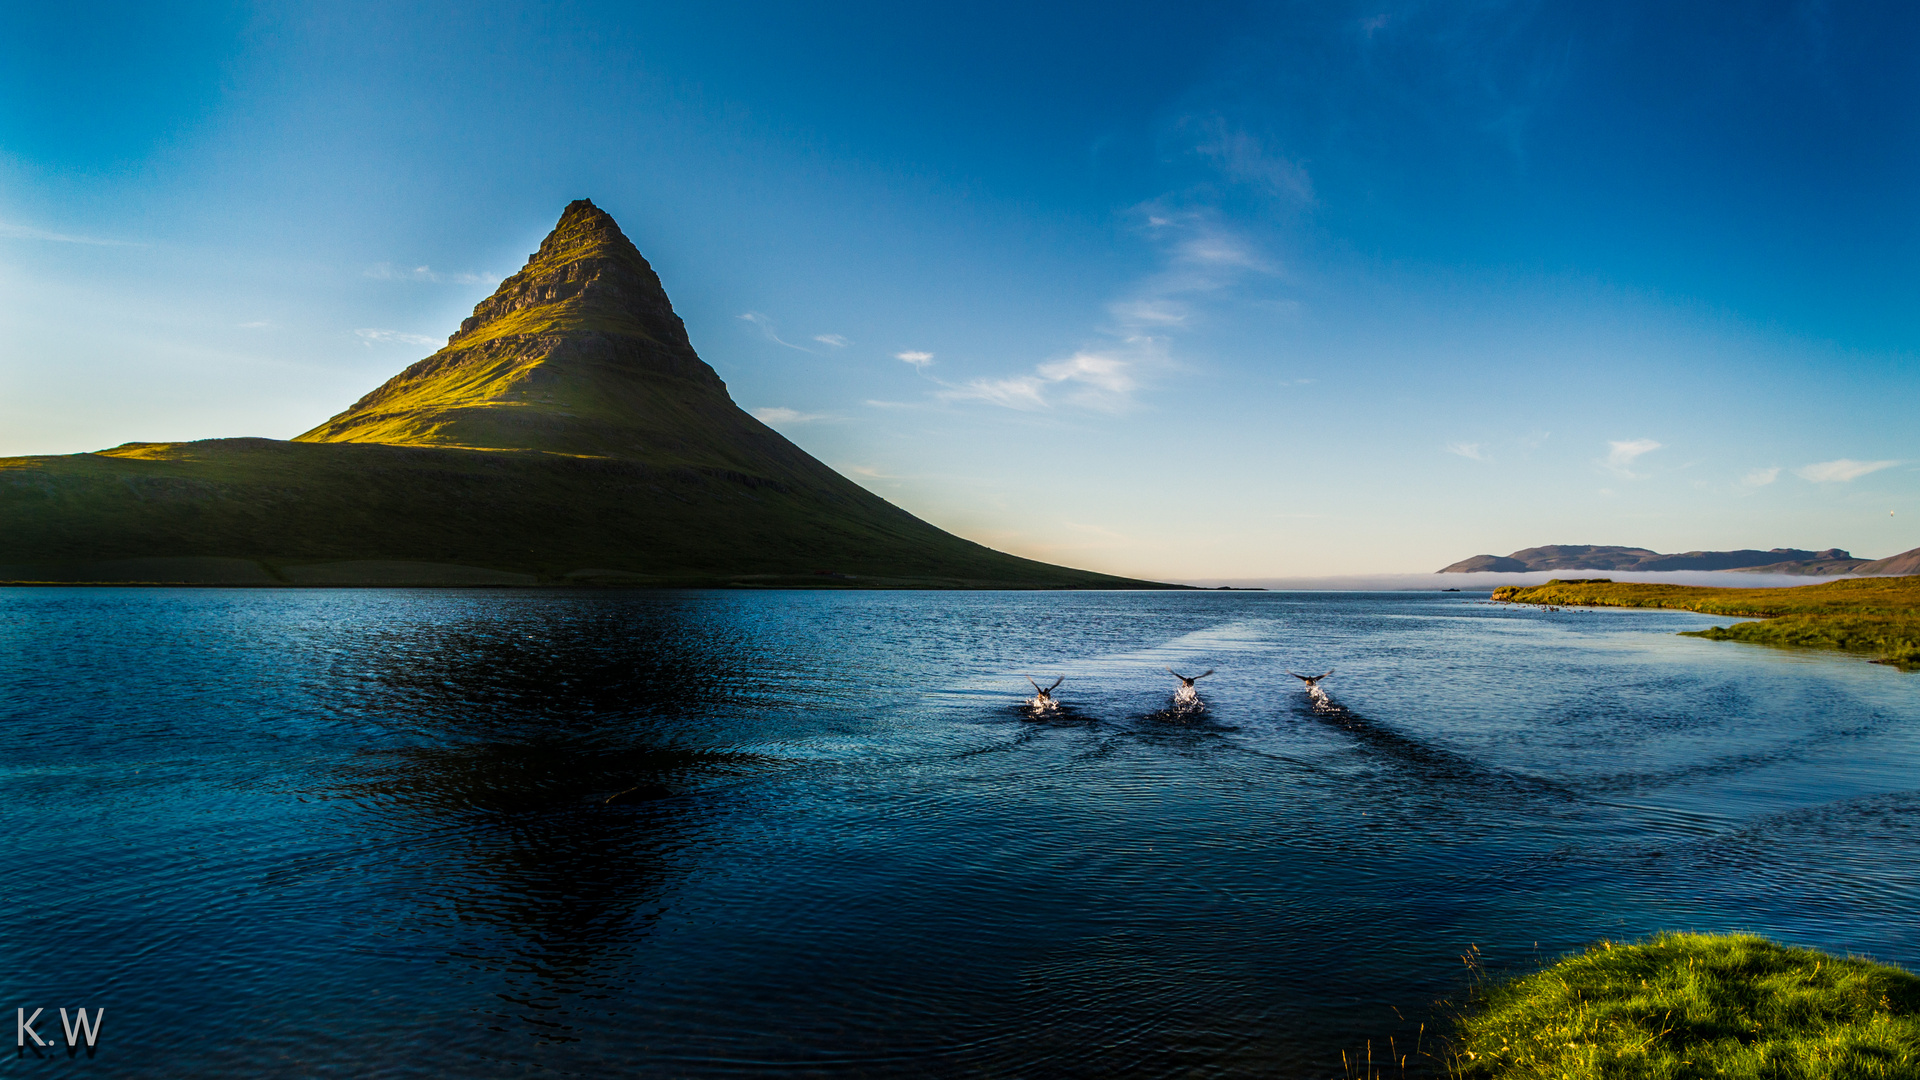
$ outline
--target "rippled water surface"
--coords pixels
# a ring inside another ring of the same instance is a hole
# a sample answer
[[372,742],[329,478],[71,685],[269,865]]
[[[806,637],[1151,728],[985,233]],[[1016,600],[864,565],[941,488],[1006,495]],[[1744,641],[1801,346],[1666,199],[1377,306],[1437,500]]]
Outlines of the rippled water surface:
[[[1339,1075],[1341,1051],[1412,1036],[1461,985],[1460,955],[1476,944],[1495,968],[1533,963],[1586,942],[1667,928],[1744,929],[1920,968],[1920,678],[1844,656],[1780,651],[1673,636],[1714,620],[1684,613],[1511,610],[1470,594],[1038,594],[0,589],[1,1007],[106,1007],[95,1055],[26,1048],[0,1066],[21,1075],[605,1075],[1086,1076]],[[1170,711],[1172,668],[1219,670],[1199,684],[1204,711]],[[1035,719],[1022,711],[1030,674],[1062,685],[1063,710]],[[1296,678],[1330,668],[1330,708],[1315,709]]]

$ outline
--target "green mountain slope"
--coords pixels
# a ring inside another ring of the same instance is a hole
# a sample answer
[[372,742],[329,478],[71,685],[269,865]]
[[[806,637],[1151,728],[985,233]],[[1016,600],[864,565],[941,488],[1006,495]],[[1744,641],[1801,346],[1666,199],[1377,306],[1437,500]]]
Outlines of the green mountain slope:
[[1062,588],[1152,585],[1008,556],[938,530],[844,478],[735,406],[715,372],[697,357],[654,272],[609,216],[585,200],[573,203],[528,265],[479,306],[446,346],[297,440],[228,439],[176,444],[131,444],[94,454],[0,459],[0,580],[475,584],[544,583],[724,584]]

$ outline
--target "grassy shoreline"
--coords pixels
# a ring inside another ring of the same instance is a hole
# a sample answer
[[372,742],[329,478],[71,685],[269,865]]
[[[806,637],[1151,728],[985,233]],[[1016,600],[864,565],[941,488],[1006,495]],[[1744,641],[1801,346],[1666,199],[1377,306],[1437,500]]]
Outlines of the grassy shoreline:
[[1638,943],[1599,942],[1538,972],[1477,987],[1465,1016],[1459,1018],[1446,1071],[1459,1080],[1514,1080],[1518,1078],[1733,1077],[1761,1078],[1920,1077],[1920,977],[1891,965],[1783,945],[1755,936],[1666,933]]
[[1611,582],[1607,579],[1555,579],[1541,586],[1509,586],[1496,589],[1491,596],[1496,601],[1553,606],[1590,606],[1664,608],[1760,620],[1688,632],[1688,636],[1780,646],[1831,648],[1872,655],[1875,661],[1910,669],[1920,667],[1920,576],[1850,579],[1790,588],[1730,588]]

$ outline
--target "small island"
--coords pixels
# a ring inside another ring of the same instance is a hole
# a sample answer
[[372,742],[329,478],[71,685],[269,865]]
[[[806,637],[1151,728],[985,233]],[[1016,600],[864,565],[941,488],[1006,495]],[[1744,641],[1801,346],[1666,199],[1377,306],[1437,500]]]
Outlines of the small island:
[[1607,578],[1554,579],[1541,586],[1505,586],[1492,592],[1493,600],[1536,605],[1667,608],[1761,620],[1688,632],[1689,636],[1772,645],[1832,648],[1874,655],[1875,661],[1907,668],[1920,667],[1920,575],[1903,577],[1849,579],[1789,588],[1726,588],[1614,582]]

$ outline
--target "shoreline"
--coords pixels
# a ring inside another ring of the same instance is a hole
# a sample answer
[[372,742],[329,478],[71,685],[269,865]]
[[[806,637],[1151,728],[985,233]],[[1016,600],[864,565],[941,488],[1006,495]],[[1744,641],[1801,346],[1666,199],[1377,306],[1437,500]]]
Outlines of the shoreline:
[[1631,607],[1682,610],[1756,621],[1681,633],[1687,636],[1778,646],[1823,648],[1872,655],[1873,661],[1909,670],[1920,669],[1920,575],[1899,577],[1846,578],[1824,583],[1782,588],[1737,588],[1616,582],[1608,578],[1555,579],[1539,586],[1508,586],[1493,590],[1492,601],[1551,607]]

